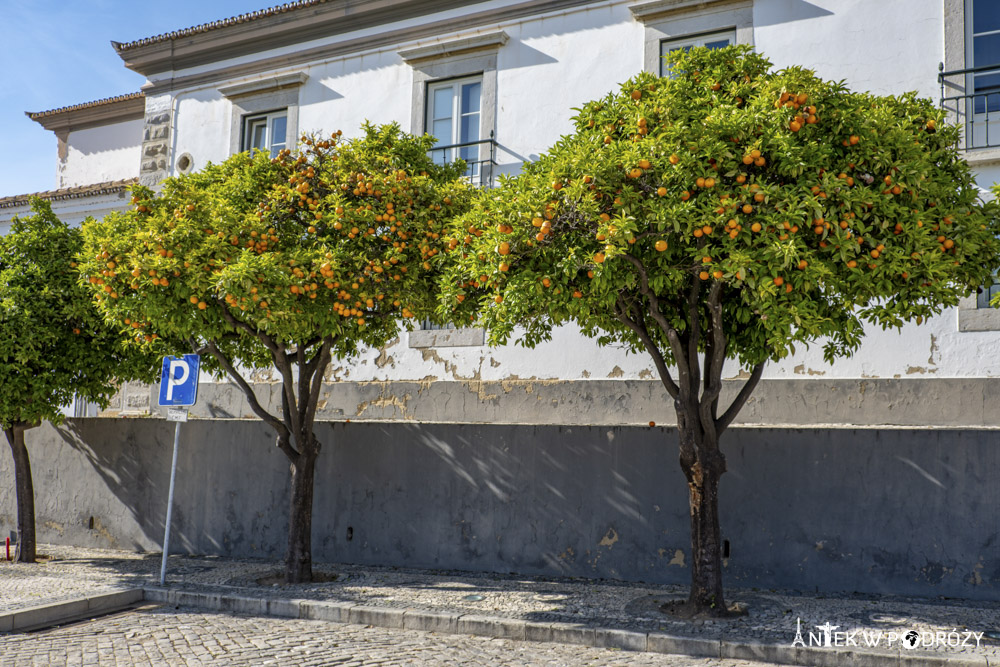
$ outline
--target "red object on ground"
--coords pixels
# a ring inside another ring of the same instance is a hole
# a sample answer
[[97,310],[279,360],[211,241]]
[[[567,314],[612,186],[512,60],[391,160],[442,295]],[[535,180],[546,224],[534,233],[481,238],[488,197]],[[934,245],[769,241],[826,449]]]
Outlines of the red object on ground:
[[11,560],[10,553],[10,539],[8,536],[6,539],[6,560],[9,561]]

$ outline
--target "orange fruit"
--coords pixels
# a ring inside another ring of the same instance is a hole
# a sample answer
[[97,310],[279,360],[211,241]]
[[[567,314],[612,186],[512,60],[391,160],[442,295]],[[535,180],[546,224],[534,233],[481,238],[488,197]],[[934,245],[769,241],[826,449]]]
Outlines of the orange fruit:
[[662,240],[657,240],[654,246],[657,251],[662,252],[666,250],[668,246],[667,241],[660,239]]

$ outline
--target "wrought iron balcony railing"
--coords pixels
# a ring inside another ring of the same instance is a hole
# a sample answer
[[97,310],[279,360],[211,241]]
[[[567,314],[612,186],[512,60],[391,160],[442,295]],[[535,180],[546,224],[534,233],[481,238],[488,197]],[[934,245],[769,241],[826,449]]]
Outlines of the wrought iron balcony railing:
[[944,71],[943,62],[939,67],[938,79],[940,87],[941,105],[963,129],[958,148],[964,150],[994,147],[1000,147],[1000,64],[948,71]]
[[467,166],[466,177],[470,183],[478,187],[489,188],[493,186],[496,167],[497,143],[492,132],[489,139],[463,143],[435,146],[430,152],[431,158],[436,162],[443,164],[459,159],[465,160]]

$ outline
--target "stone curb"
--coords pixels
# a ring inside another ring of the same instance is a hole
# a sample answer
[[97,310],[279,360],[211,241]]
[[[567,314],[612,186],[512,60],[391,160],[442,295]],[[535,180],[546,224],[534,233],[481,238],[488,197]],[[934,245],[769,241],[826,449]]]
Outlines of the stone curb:
[[674,636],[658,632],[646,632],[587,626],[582,624],[533,622],[507,618],[403,608],[372,607],[346,602],[329,602],[293,599],[263,599],[244,596],[147,586],[142,589],[145,601],[254,615],[276,616],[452,634],[465,634],[507,639],[580,645],[601,648],[718,658],[750,660],[808,667],[838,667],[849,664],[855,667],[990,667],[985,656],[967,657],[912,654],[903,651],[879,652],[854,651],[836,648],[824,649]]
[[45,627],[68,621],[81,619],[125,608],[144,599],[143,589],[136,588],[94,595],[48,604],[22,608],[0,614],[0,633],[22,631],[27,629]]

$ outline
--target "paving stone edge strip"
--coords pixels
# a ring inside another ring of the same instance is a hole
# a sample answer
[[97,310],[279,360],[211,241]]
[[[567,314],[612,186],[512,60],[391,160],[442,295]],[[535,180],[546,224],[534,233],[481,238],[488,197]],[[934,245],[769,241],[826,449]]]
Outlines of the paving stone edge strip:
[[[899,650],[892,652],[864,652],[835,648],[823,649],[785,645],[673,636],[658,632],[643,632],[556,622],[542,623],[506,618],[404,608],[371,607],[348,602],[331,602],[297,599],[268,599],[236,595],[148,586],[141,590],[146,601],[251,615],[295,618],[452,634],[465,634],[526,641],[563,643],[602,648],[730,659],[752,660],[805,667],[838,667],[849,664],[857,667],[991,667],[986,655],[973,658],[914,654]],[[4,618],[0,615],[0,632]]]
[[0,633],[19,631],[31,628],[40,627],[101,614],[120,609],[144,600],[144,593],[141,587],[91,595],[53,603],[21,608],[0,614]]

